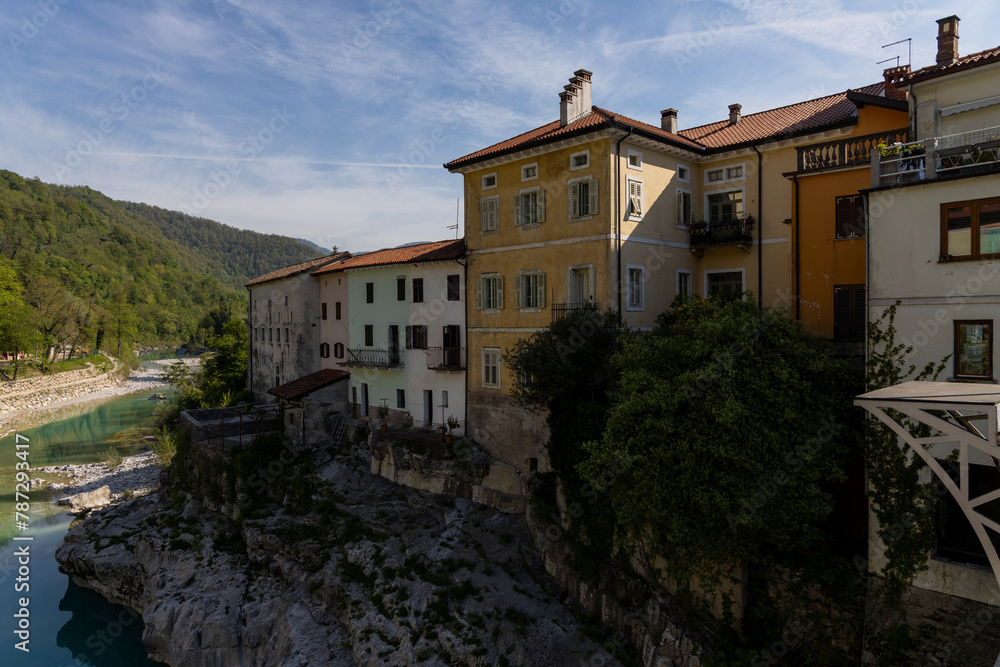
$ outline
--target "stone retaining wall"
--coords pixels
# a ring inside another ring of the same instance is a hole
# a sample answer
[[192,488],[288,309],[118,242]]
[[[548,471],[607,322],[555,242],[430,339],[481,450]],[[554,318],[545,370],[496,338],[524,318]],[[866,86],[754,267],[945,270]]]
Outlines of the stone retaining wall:
[[82,393],[92,393],[121,385],[121,380],[91,365],[85,369],[60,373],[53,375],[0,383],[0,416],[27,410],[40,409],[57,402],[77,397]]

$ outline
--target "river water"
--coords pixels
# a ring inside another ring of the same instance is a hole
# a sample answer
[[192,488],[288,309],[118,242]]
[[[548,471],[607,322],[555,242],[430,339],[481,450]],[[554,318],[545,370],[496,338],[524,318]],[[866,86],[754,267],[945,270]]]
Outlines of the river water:
[[[45,412],[46,423],[20,431],[0,440],[0,665],[52,667],[91,665],[95,667],[139,667],[152,666],[141,643],[144,622],[136,614],[72,583],[67,576],[58,571],[54,553],[74,518],[55,506],[56,491],[51,498],[43,491],[29,491],[27,530],[18,528],[15,504],[17,490],[16,464],[25,457],[33,468],[52,465],[90,463],[101,460],[101,453],[109,448],[111,439],[125,456],[139,450],[139,443],[128,438],[129,431],[143,424],[157,402],[148,400],[153,391],[73,405]],[[27,623],[28,653],[16,647],[25,638],[15,633]],[[22,568],[24,560],[28,569],[27,576]]]

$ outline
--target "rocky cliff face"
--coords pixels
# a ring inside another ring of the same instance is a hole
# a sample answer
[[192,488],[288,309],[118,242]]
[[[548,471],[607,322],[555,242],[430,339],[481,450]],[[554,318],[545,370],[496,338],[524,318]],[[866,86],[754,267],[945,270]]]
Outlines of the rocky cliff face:
[[[598,645],[606,638],[580,611],[559,601],[564,597],[535,554],[523,519],[466,501],[403,488],[370,473],[367,451],[333,459],[327,454],[310,455],[286,466],[282,483],[262,472],[263,487],[237,484],[239,503],[180,491],[177,483],[160,494],[98,512],[72,529],[56,555],[61,567],[78,583],[142,613],[146,625],[144,640],[152,658],[176,666],[408,664],[525,665],[619,664]],[[220,473],[220,484],[234,486]],[[261,471],[274,462],[260,461]]]

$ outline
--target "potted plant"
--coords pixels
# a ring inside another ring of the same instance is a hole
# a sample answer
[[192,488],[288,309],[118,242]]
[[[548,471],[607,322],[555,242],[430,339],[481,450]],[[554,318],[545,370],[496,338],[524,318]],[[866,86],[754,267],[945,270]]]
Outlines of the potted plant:
[[450,444],[453,442],[453,431],[458,427],[459,423],[457,419],[453,416],[449,416],[447,420],[447,425],[448,433],[446,437],[446,442]]
[[379,428],[383,432],[387,432],[387,418],[389,413],[389,409],[386,405],[382,405],[377,407],[377,412],[378,416],[381,421]]

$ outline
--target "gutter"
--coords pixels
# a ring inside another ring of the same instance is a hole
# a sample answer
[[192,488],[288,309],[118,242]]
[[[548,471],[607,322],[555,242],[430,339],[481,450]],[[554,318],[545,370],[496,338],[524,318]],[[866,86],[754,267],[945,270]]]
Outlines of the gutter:
[[[468,419],[468,399],[470,387],[469,384],[469,375],[471,363],[470,358],[471,347],[468,332],[468,320],[469,302],[467,285],[469,285],[468,266],[467,259],[464,263],[459,259],[453,260],[463,267],[463,280],[461,285],[459,286],[460,290],[465,288],[465,311],[466,347],[467,351],[466,356],[465,383],[465,393],[463,397],[463,423],[464,433],[466,438],[470,438]],[[432,407],[432,424],[433,422],[433,405]]]
[[755,143],[752,147],[758,156],[758,166],[757,170],[758,180],[758,218],[757,222],[758,228],[758,306],[762,308],[763,304],[762,285],[763,270],[762,253],[762,227],[763,223],[762,208],[763,201],[762,178],[762,154]]
[[[621,188],[620,187],[620,169],[621,165],[620,154],[620,147],[622,142],[633,135],[633,130],[630,126],[628,135],[619,138],[616,147],[615,182],[615,236],[617,267],[616,271],[617,301],[617,312],[619,325],[622,325],[622,278],[621,267],[622,263],[621,258],[621,226],[620,203]],[[609,181],[610,179],[610,166],[609,168]]]

